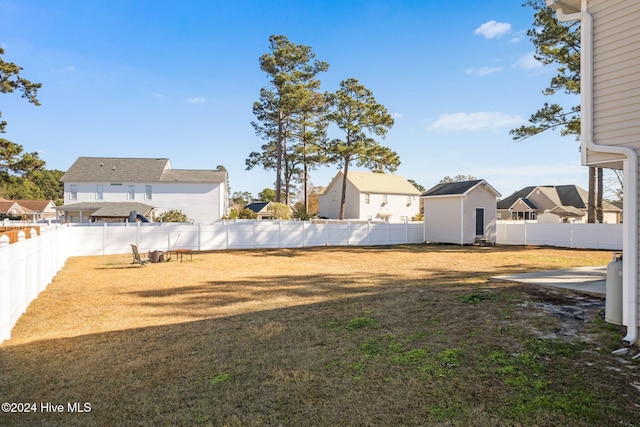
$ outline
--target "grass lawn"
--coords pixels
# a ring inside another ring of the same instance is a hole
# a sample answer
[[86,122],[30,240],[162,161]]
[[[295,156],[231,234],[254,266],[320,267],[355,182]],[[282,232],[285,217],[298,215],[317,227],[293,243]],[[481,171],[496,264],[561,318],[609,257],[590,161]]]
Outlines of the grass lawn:
[[530,247],[476,247],[407,245],[387,247],[339,247],[229,251],[195,254],[193,260],[131,267],[131,255],[70,258],[50,286],[31,304],[12,332],[12,338],[0,345],[0,401],[17,403],[31,413],[0,413],[0,425],[72,425],[363,426],[434,425],[451,426],[640,426],[640,361],[631,359],[637,350],[621,357],[610,354],[620,347],[626,329],[605,323],[599,318],[604,302],[570,293],[489,281],[490,276],[577,266],[605,265],[611,258],[610,252]]

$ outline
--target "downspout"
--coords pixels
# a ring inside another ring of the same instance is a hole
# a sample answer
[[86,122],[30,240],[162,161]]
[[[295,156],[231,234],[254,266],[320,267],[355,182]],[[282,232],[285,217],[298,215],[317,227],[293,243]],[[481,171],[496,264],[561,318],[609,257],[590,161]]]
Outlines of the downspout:
[[547,6],[555,9],[558,17],[562,21],[581,20],[581,137],[583,145],[594,151],[624,155],[625,159],[623,163],[624,172],[623,229],[623,242],[624,258],[628,261],[623,263],[623,302],[623,318],[626,319],[627,335],[623,338],[623,342],[628,345],[634,345],[638,339],[638,206],[638,153],[629,147],[601,145],[594,140],[593,127],[593,17],[588,11],[587,0],[581,0],[581,12],[566,14],[561,9],[564,5],[558,0],[546,0]]

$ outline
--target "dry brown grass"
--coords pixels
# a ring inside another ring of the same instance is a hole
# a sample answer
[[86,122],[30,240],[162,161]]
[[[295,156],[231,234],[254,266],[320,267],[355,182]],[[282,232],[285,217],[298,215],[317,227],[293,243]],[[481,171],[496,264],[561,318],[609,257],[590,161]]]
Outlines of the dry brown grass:
[[[638,391],[629,384],[637,380],[637,361],[623,366],[609,355],[623,331],[597,322],[597,310],[583,309],[579,340],[565,344],[539,337],[558,329],[562,319],[552,318],[534,304],[543,301],[572,305],[583,300],[536,291],[512,284],[487,282],[491,276],[545,269],[607,264],[609,252],[511,247],[491,248],[411,245],[404,246],[225,251],[194,255],[193,260],[131,267],[131,255],[72,258],[18,322],[10,339],[0,346],[0,395],[5,402],[37,402],[37,414],[0,414],[0,425],[426,425],[607,425],[637,422]],[[68,414],[68,402],[91,403],[91,413]],[[40,405],[47,402],[64,405],[65,413],[45,413]],[[581,407],[579,402],[587,402],[596,412]],[[480,298],[471,305],[469,295]]]

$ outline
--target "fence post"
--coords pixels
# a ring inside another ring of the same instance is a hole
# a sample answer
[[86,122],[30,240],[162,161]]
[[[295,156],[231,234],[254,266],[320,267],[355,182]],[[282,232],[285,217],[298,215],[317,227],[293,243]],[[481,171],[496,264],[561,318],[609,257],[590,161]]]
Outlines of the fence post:
[[305,227],[306,221],[303,220],[302,223],[302,247],[306,247],[306,225]]
[[226,221],[225,220],[226,228],[226,249],[229,249],[229,232],[230,222]]
[[325,232],[326,237],[326,241],[325,246],[328,246],[329,244],[329,224],[328,220],[325,220],[325,226],[326,234]]
[[102,254],[103,256],[106,254],[106,250],[107,232],[107,224],[106,221],[103,225],[102,230]]
[[405,218],[405,244],[408,244],[408,218]]
[[24,241],[25,247],[25,279],[26,289],[25,296],[26,294],[25,307],[27,307],[30,303],[30,302],[36,298],[39,292],[38,285],[37,247],[38,243],[37,229],[33,228],[30,231],[30,238]]
[[569,246],[570,248],[574,248],[573,237],[574,230],[574,226],[573,223],[571,223],[569,224],[570,230],[570,242]]
[[14,311],[16,315],[12,322],[16,321],[20,315],[26,311],[27,304],[26,301],[26,258],[25,235],[24,231],[19,231],[18,236],[18,242],[14,243],[15,247],[16,261],[12,267],[15,269],[15,280],[12,280],[11,287],[17,291],[18,296],[15,300],[17,304]]
[[45,289],[47,284],[46,279],[48,270],[47,263],[52,263],[52,257],[56,256],[55,252],[50,254],[47,248],[49,229],[42,227],[40,233],[38,240],[38,245],[36,253],[37,263],[37,285],[38,293]]
[[257,220],[254,219],[253,222],[253,248],[257,248]]
[[387,218],[387,229],[386,227],[387,233],[387,244],[390,244],[390,223]]
[[9,259],[10,254],[9,247],[9,237],[5,235],[0,236],[0,343],[6,339],[10,338],[12,326],[10,318],[11,309],[10,288],[11,276],[10,278]]

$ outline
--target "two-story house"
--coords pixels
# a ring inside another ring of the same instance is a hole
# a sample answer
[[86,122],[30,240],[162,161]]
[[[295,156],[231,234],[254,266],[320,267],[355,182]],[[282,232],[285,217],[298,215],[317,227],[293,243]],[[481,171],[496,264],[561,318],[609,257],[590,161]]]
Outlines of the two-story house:
[[[346,197],[344,219],[400,221],[410,220],[420,212],[420,191],[402,176],[389,174],[350,171],[347,175]],[[318,216],[322,218],[339,219],[342,190],[343,172],[339,171],[327,187],[318,195]]]
[[60,180],[64,183],[64,206],[58,207],[66,222],[126,221],[133,211],[151,220],[166,211],[173,210],[181,210],[192,222],[209,223],[222,219],[228,210],[227,172],[219,170],[195,170],[173,169],[168,158],[122,158],[100,157],[79,157]]
[[638,249],[640,234],[639,224],[640,208],[638,196],[639,177],[638,173],[640,145],[640,27],[640,1],[610,0],[546,0],[546,4],[554,10],[561,21],[579,21],[581,26],[581,67],[580,71],[581,111],[581,151],[583,164],[609,168],[622,169],[624,173],[623,237],[622,298],[622,322],[628,329],[623,341],[630,344],[639,343],[640,287],[638,272],[640,260]]

